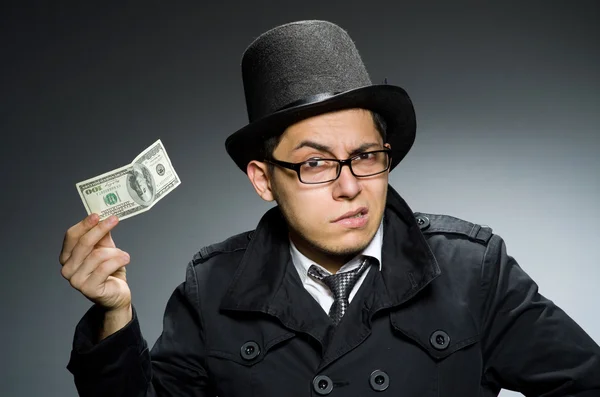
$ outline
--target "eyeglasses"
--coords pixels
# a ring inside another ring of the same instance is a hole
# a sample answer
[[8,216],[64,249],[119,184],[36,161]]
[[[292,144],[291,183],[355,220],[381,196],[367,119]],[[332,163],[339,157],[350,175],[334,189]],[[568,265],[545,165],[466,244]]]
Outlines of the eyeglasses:
[[307,184],[317,184],[330,182],[335,180],[340,176],[342,167],[346,164],[350,169],[351,173],[356,177],[367,177],[383,173],[389,169],[391,162],[391,149],[378,150],[360,153],[345,160],[318,158],[311,159],[298,163],[292,163],[271,159],[264,160],[265,162],[296,171],[300,182]]

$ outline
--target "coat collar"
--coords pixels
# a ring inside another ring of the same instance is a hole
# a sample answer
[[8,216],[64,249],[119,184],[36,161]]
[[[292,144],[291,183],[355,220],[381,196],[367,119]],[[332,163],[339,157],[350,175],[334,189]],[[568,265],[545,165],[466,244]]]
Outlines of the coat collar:
[[[312,319],[306,318],[306,309],[312,309],[311,304],[311,297],[303,288],[296,270],[291,260],[287,227],[284,219],[278,207],[274,207],[265,214],[260,221],[249,244],[227,292],[221,302],[221,310],[246,311],[258,311],[274,315],[294,328],[304,329],[310,323],[323,320],[322,315]],[[384,219],[384,235],[382,251],[382,275],[384,288],[376,292],[377,298],[373,303],[372,310],[398,305],[408,300],[440,274],[440,269],[416,222],[413,213],[407,204],[389,184]],[[302,311],[294,308],[303,307]]]

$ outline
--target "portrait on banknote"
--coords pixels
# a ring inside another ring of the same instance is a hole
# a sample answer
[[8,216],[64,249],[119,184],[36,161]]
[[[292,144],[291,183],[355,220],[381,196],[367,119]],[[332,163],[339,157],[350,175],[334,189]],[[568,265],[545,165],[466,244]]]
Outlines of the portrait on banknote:
[[155,182],[150,171],[144,164],[134,164],[127,178],[127,188],[130,195],[133,200],[140,205],[145,206],[149,206],[154,201],[156,188]]

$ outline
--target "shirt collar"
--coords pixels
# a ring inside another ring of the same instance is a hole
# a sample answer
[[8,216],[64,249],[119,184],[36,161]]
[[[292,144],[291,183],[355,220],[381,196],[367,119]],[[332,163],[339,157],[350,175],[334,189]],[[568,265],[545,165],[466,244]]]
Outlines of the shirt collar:
[[[376,259],[379,264],[379,269],[381,272],[382,266],[381,256],[383,237],[383,218],[376,233],[370,243],[363,251],[341,267],[339,271],[347,271],[357,266],[361,263],[364,256],[369,256]],[[300,277],[303,284],[305,283],[309,267],[314,264],[318,266],[327,272],[322,266],[313,262],[298,250],[294,243],[290,239],[289,242],[291,259]]]

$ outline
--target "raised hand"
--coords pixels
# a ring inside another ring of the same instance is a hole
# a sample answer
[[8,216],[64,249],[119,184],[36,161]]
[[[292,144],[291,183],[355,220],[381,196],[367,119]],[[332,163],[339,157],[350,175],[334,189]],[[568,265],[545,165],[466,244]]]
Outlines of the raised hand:
[[[112,324],[113,332],[123,326],[131,317],[131,292],[126,280],[126,266],[130,260],[129,254],[116,247],[111,235],[111,231],[118,223],[117,217],[112,216],[100,222],[97,214],[92,214],[68,229],[65,235],[59,259],[62,266],[61,273],[64,278],[68,280],[71,286],[80,292],[92,302],[106,309],[108,322]],[[105,320],[105,328],[112,325]]]

